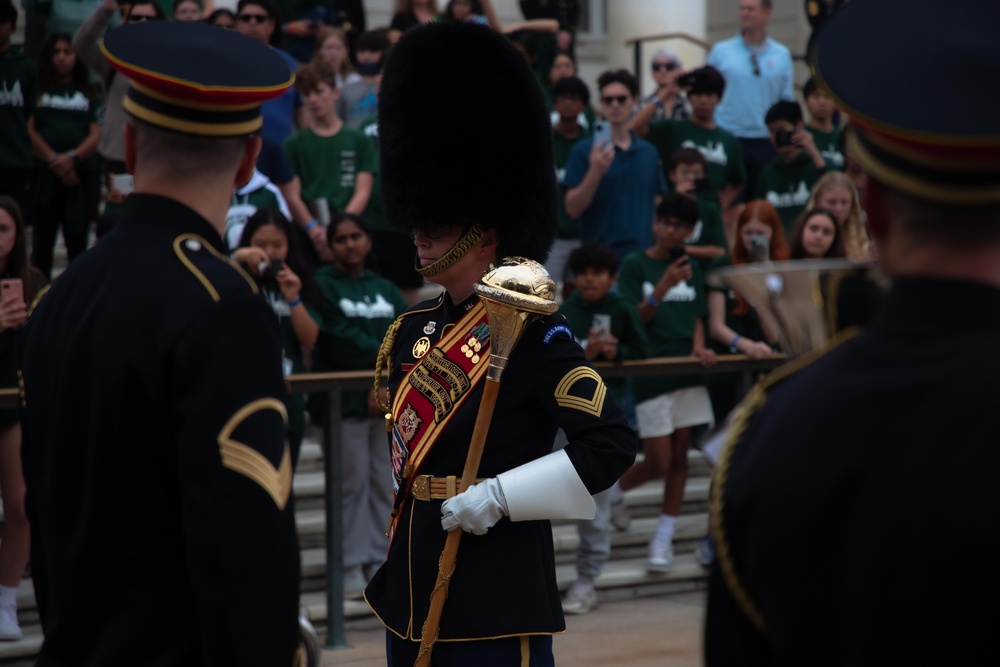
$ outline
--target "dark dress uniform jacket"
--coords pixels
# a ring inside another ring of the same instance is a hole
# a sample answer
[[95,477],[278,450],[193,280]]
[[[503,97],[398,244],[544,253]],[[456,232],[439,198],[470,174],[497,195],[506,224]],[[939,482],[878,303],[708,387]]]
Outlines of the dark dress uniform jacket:
[[45,640],[38,665],[289,665],[297,648],[299,560],[286,457],[280,344],[276,317],[245,275],[226,261],[219,233],[192,210],[170,199],[136,193],[128,198],[121,224],[62,273],[28,319],[22,356],[25,407],[23,456],[32,539],[32,572]]
[[[527,327],[504,372],[478,476],[492,477],[550,453],[558,427],[563,427],[570,442],[565,451],[591,494],[610,487],[634,460],[638,439],[609,393],[595,408],[599,414],[558,405],[555,387],[572,370],[589,365],[561,315],[549,315]],[[463,534],[440,625],[441,641],[559,632],[566,629],[555,574],[551,524],[547,521],[512,522],[505,516],[484,535]],[[402,509],[387,560],[366,590],[366,599],[386,626],[402,638],[420,638],[447,533],[441,528],[441,500],[427,501],[408,499]],[[478,298],[474,296],[452,308],[446,295],[417,306],[404,319],[395,343],[389,385],[394,397],[404,373],[418,360],[411,354],[415,341],[426,335],[434,345]],[[417,474],[461,476],[486,379],[482,380],[459,409],[428,454]],[[583,379],[568,389],[583,400],[601,395],[595,381]],[[433,320],[435,331],[428,335],[424,328]]]
[[724,488],[723,528],[732,549],[732,562],[748,594],[764,619],[765,632],[756,632],[715,570],[711,584],[706,629],[706,665],[1000,665],[1000,541],[996,530],[1000,505],[1000,421],[995,388],[1000,369],[1000,291],[979,283],[915,277],[898,279],[871,328],[772,388],[735,448]]

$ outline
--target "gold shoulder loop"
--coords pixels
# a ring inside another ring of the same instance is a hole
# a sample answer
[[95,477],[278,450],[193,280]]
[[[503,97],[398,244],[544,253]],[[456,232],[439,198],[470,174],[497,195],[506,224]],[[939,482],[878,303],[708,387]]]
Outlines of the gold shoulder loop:
[[381,388],[382,374],[384,370],[392,370],[387,368],[399,329],[407,313],[403,313],[395,319],[393,323],[389,326],[378,351],[374,376],[374,399],[379,410],[386,414],[388,431],[390,420],[391,400],[382,401]]
[[274,467],[267,458],[255,449],[232,438],[234,431],[251,415],[264,410],[275,410],[287,425],[287,411],[284,403],[274,398],[261,398],[245,405],[228,420],[218,435],[218,442],[223,466],[248,478],[256,483],[271,496],[279,510],[283,510],[287,503],[292,488],[292,467],[289,446],[285,443],[282,458],[278,468]]
[[44,295],[48,292],[51,287],[51,284],[47,284],[38,291],[34,298],[29,306],[27,315],[28,319],[34,311],[37,306]]
[[717,557],[724,580],[735,601],[756,630],[762,634],[766,632],[764,617],[750,596],[736,569],[724,519],[725,505],[725,488],[735,449],[746,430],[751,417],[762,408],[766,401],[768,390],[819,359],[841,344],[860,333],[860,328],[852,327],[837,334],[824,345],[781,366],[757,383],[735,409],[718,462],[713,473],[709,504]]
[[374,376],[374,399],[379,410],[385,413],[387,431],[391,431],[391,398],[383,402],[381,398],[381,383],[383,370],[391,371],[391,367],[386,368],[391,361],[392,352],[399,329],[405,317],[418,313],[433,310],[439,306],[444,294],[443,291],[433,307],[417,310],[409,310],[399,315],[388,328],[378,352]]
[[205,250],[237,271],[247,282],[254,294],[259,292],[257,285],[249,275],[238,266],[229,261],[228,257],[218,252],[208,241],[196,234],[188,233],[177,236],[172,244],[175,253],[184,266],[197,278],[215,302],[220,301],[220,296],[217,290],[207,278],[194,264],[185,252],[185,248],[191,252]]

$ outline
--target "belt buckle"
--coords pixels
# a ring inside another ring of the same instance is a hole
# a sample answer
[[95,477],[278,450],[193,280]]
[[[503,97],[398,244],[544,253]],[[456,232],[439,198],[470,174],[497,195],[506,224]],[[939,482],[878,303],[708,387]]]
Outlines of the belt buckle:
[[414,478],[411,489],[411,495],[415,498],[426,502],[431,499],[431,491],[430,487],[431,475],[419,475]]

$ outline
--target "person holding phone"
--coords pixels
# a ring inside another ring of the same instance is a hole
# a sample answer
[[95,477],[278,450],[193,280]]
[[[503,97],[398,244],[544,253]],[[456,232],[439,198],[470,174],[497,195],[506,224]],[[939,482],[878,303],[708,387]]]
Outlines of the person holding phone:
[[[703,319],[707,314],[704,271],[700,263],[689,258],[685,249],[685,240],[691,233],[698,219],[698,204],[692,199],[673,192],[658,205],[653,231],[656,241],[648,248],[623,259],[619,280],[619,290],[622,296],[636,304],[649,338],[651,357],[683,356],[696,358],[706,367],[716,363],[716,354],[706,343]],[[624,522],[625,507],[621,500],[623,492],[657,478],[665,479],[659,526],[649,548],[648,570],[657,573],[668,572],[673,560],[672,538],[682,501],[687,475],[687,453],[692,427],[712,423],[714,419],[704,378],[696,374],[635,377],[636,419],[645,454],[644,460],[633,465],[611,489],[611,500],[615,523]]]
[[[17,640],[23,638],[17,619],[17,590],[28,561],[30,532],[24,504],[25,486],[21,465],[21,430],[19,409],[0,410],[0,493],[3,499],[4,523],[0,551],[0,641]],[[18,386],[16,349],[29,306],[45,284],[44,276],[29,263],[22,212],[13,197],[0,196],[0,386],[7,388]]]
[[[305,372],[319,336],[319,327],[325,302],[322,294],[305,268],[297,247],[294,229],[288,219],[276,208],[266,207],[257,211],[247,220],[237,249],[233,252],[232,259],[253,275],[278,319],[283,349],[282,363],[284,375]],[[287,395],[288,433],[292,464],[296,465],[305,429],[304,396],[297,393]]]
[[834,165],[826,160],[817,148],[812,135],[805,128],[801,106],[796,102],[780,101],[767,112],[766,121],[772,142],[778,155],[761,173],[756,186],[756,198],[768,200],[777,210],[783,222],[785,236],[790,238],[796,219],[805,209],[809,200],[811,189],[825,172],[837,169]]
[[570,153],[563,184],[566,188],[565,211],[570,218],[579,220],[581,243],[600,242],[612,247],[620,258],[630,253],[648,248],[652,243],[651,225],[657,201],[667,190],[656,149],[629,129],[629,118],[638,93],[638,85],[634,76],[626,70],[606,71],[599,77],[600,109],[606,120],[594,124],[594,136],[578,141]]

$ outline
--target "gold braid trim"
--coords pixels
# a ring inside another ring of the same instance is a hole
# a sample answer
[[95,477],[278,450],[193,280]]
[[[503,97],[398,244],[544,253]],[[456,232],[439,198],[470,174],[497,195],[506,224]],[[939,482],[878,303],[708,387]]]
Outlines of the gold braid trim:
[[392,426],[391,403],[391,397],[384,404],[381,398],[381,384],[383,371],[392,369],[387,367],[391,360],[391,355],[400,326],[407,312],[396,318],[387,331],[378,352],[374,376],[374,398],[377,408],[385,414],[387,431],[391,431]]
[[762,614],[744,586],[736,569],[724,519],[725,503],[725,486],[727,482],[733,454],[745,431],[751,418],[765,403],[767,390],[802,369],[811,364],[860,332],[859,328],[853,327],[836,334],[823,346],[776,369],[758,383],[736,408],[719,460],[714,470],[710,493],[710,508],[712,530],[720,569],[726,584],[735,601],[758,632],[766,633],[766,625]]
[[419,267],[419,259],[415,260],[415,269],[418,274],[425,277],[437,275],[451,266],[464,256],[483,236],[484,230],[479,224],[473,224],[468,230],[454,245],[447,253],[428,266],[424,267]]

